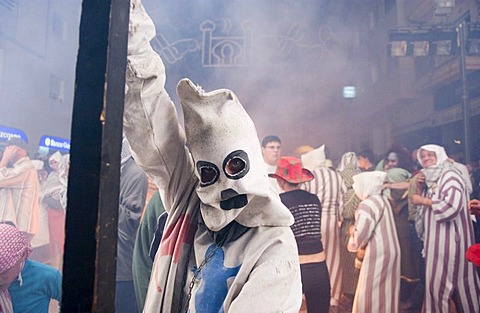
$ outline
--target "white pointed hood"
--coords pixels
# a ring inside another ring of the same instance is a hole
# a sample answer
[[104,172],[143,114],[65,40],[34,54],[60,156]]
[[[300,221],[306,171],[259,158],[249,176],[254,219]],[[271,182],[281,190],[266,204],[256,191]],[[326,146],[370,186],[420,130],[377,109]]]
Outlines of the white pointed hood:
[[244,109],[233,92],[226,89],[221,89],[206,93],[199,87],[195,86],[189,79],[182,79],[177,86],[177,93],[183,107],[187,145],[195,162],[196,174],[200,181],[196,191],[201,201],[201,213],[208,228],[214,231],[218,231],[234,220],[244,226],[250,227],[263,226],[290,226],[293,222],[292,215],[275,194],[270,190],[257,133],[253,122]]
[[372,171],[368,172],[363,172],[359,174],[353,176],[353,180],[354,182],[352,186],[354,190],[356,195],[362,200],[366,199],[370,196],[377,195],[381,195],[382,186],[386,179],[387,173],[382,171]]
[[311,171],[313,171],[317,168],[322,167],[328,167],[328,166],[325,154],[325,145],[321,145],[320,147],[311,151],[305,153],[301,155],[301,159],[302,161],[303,167]]

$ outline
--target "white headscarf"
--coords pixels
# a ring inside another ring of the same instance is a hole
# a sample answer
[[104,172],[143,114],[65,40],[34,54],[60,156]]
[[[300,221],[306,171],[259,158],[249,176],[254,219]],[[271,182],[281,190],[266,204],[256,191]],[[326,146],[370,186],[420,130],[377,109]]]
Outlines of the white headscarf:
[[58,163],[60,163],[62,158],[62,154],[58,151],[56,151],[56,152],[52,154],[49,158],[49,162],[52,162],[50,161],[54,160]]
[[387,173],[383,171],[371,171],[369,172],[363,172],[359,174],[353,176],[353,180],[354,182],[352,186],[357,196],[362,200],[364,200],[373,195],[381,195],[382,186],[386,179]]
[[323,167],[328,167],[327,158],[326,160],[325,151],[325,145],[322,145],[316,149],[313,150],[305,153],[301,155],[301,160],[304,168],[305,168],[311,171],[315,170],[316,168]]
[[355,153],[353,152],[346,152],[346,153],[342,155],[339,165],[337,167],[337,171],[341,172],[342,171],[348,166],[346,165],[353,164],[357,170],[357,158]]
[[[187,143],[195,164],[195,173],[200,180],[197,190],[197,194],[201,201],[201,214],[209,230],[218,231],[234,220],[246,227],[269,226],[289,226],[294,223],[293,216],[269,187],[269,183],[255,126],[252,121],[233,92],[226,89],[215,90],[207,93],[187,79],[182,79],[177,86],[177,93],[183,107]],[[226,170],[226,163],[232,159],[245,164],[244,170],[235,175],[229,175]],[[210,182],[202,183],[200,172],[202,168],[210,171]]]
[[421,166],[424,167],[424,166],[420,157],[421,155],[421,150],[425,150],[430,152],[434,152],[436,155],[437,161],[436,165],[438,165],[442,163],[447,160],[448,160],[448,157],[444,148],[441,146],[433,144],[427,144],[429,145],[424,145],[420,147],[417,152],[417,159]]
[[[420,171],[425,175],[425,181],[426,185],[430,188],[440,177],[443,172],[446,168],[454,169],[458,174],[458,171],[451,165],[453,164],[448,161],[448,157],[445,150],[442,146],[431,144],[427,144],[429,145],[424,145],[420,147],[417,152],[417,158],[420,164],[424,168]],[[425,168],[420,157],[422,149],[423,150],[431,152],[434,152],[437,160],[435,164]]]

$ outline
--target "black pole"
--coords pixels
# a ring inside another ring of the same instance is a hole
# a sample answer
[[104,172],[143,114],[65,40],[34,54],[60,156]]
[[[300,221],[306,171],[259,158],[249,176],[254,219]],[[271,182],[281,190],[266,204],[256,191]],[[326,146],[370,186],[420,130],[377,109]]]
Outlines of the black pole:
[[470,131],[469,104],[468,83],[466,69],[466,40],[467,24],[465,20],[462,20],[457,27],[457,31],[459,40],[460,56],[460,68],[461,72],[462,92],[462,97],[461,95],[462,103],[463,114],[464,130],[464,143],[465,161],[467,164],[471,161],[470,148],[470,140],[469,135]]
[[[63,269],[63,278],[61,312],[114,312],[116,252],[120,157],[128,27],[129,9],[129,0],[94,1],[84,0],[82,4],[79,50],[77,60],[71,138],[71,164],[69,176],[65,251]],[[100,120],[100,115],[105,106],[106,119],[104,127]]]

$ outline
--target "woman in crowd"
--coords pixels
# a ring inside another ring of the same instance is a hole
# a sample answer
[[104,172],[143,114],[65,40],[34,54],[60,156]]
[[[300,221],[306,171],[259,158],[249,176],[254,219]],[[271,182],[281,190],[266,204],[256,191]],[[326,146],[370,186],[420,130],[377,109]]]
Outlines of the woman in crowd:
[[286,156],[279,159],[277,168],[275,174],[269,174],[270,177],[277,179],[278,184],[283,191],[280,195],[282,202],[289,208],[295,219],[295,223],[291,226],[297,242],[301,272],[302,285],[307,305],[307,312],[312,313],[318,312],[324,313],[328,313],[330,305],[330,283],[328,270],[326,264],[326,259],[321,239],[321,207],[319,199],[316,195],[300,189],[301,184],[312,180],[314,177],[312,173],[306,169],[302,168],[301,160],[290,156]]
[[460,312],[479,312],[479,281],[473,264],[466,261],[465,254],[468,247],[474,243],[474,237],[473,228],[467,207],[467,201],[468,197],[465,184],[458,169],[450,162],[443,147],[436,145],[424,145],[419,149],[418,160],[423,168],[417,179],[417,194],[412,195],[412,203],[419,207],[417,229],[420,237],[424,239],[425,269],[426,274],[425,307],[426,312],[451,312],[448,310],[455,309]]

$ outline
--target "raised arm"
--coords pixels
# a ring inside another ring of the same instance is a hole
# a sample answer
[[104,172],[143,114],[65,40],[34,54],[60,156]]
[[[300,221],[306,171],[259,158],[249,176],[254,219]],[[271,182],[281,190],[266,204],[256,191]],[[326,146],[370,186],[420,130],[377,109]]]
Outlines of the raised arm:
[[183,128],[179,125],[176,110],[164,87],[166,78],[164,65],[158,54],[154,51],[149,43],[155,34],[155,27],[140,1],[134,0],[131,5],[128,45],[128,64],[126,78],[126,88],[124,122],[124,132],[131,146],[132,154],[137,163],[162,191],[162,197],[167,208],[173,203],[175,195],[179,193],[194,181],[193,163],[185,145],[185,136]]

